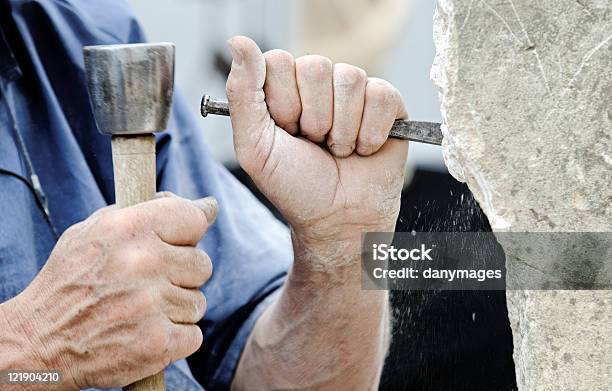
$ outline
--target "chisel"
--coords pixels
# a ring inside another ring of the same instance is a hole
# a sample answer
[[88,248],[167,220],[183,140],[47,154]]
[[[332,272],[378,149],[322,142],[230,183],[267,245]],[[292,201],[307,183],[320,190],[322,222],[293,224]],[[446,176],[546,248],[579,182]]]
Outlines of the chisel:
[[[441,123],[416,121],[396,120],[393,125],[389,133],[389,137],[436,145],[441,145],[442,142]],[[201,115],[206,118],[209,114],[225,116],[230,116],[229,105],[227,101],[213,98],[208,95],[204,95],[201,104]]]

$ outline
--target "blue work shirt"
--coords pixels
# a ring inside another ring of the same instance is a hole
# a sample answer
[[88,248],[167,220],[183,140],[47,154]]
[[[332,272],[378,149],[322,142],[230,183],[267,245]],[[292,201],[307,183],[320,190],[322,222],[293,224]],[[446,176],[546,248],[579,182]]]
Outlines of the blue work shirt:
[[[109,137],[98,133],[88,99],[83,70],[82,46],[90,45],[144,42],[144,36],[132,12],[123,0],[0,0],[2,36],[0,49],[0,302],[4,302],[25,289],[45,263],[59,236],[70,226],[85,219],[98,209],[114,202],[114,193],[110,141]],[[166,383],[170,390],[216,390],[228,388],[247,338],[260,314],[277,297],[292,260],[292,252],[288,232],[226,169],[211,158],[203,139],[198,119],[194,117],[179,94],[175,94],[174,104],[168,130],[157,135],[158,156],[157,161],[158,189],[171,191],[183,197],[194,199],[211,195],[216,197],[220,206],[218,218],[200,245],[212,257],[215,273],[203,289],[209,305],[205,318],[199,323],[204,333],[203,347],[188,360],[182,360],[166,369]]]

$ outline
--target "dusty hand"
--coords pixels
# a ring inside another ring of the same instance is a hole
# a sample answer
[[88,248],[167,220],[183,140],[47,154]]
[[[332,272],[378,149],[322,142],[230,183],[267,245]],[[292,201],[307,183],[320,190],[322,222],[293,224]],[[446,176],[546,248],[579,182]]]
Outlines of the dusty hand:
[[344,236],[371,230],[393,230],[399,207],[405,161],[407,156],[407,142],[386,138],[394,120],[407,117],[401,97],[397,90],[386,81],[367,77],[363,70],[346,64],[333,64],[329,59],[319,56],[305,56],[296,60],[287,52],[276,50],[263,54],[253,41],[244,37],[236,37],[229,41],[233,58],[232,70],[227,83],[227,92],[230,103],[236,153],[240,164],[269,199],[276,205],[298,234],[317,240],[342,240]]
[[86,220],[72,227],[62,235],[45,266],[29,287],[12,301],[13,324],[21,333],[33,352],[32,357],[40,366],[63,371],[67,385],[77,388],[122,386],[158,372],[171,362],[192,354],[202,344],[202,332],[196,324],[204,314],[206,305],[205,298],[198,288],[210,278],[212,268],[209,256],[195,247],[216,215],[216,202],[208,199],[193,202],[175,197],[164,197],[133,207],[119,210],[112,208],[102,209]]

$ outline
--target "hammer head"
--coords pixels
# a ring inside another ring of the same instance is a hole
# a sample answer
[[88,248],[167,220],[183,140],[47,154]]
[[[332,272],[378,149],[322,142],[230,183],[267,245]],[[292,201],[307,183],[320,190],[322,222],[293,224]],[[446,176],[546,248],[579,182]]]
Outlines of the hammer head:
[[174,74],[174,45],[170,43],[156,43],[154,44],[136,44],[89,46],[83,49],[87,82],[90,100],[97,126],[100,131],[112,135],[126,135],[143,134],[161,131],[166,128],[172,102]]

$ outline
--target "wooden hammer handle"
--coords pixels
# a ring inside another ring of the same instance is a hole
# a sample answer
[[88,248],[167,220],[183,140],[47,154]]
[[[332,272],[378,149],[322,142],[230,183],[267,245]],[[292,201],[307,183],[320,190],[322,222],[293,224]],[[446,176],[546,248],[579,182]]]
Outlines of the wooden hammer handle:
[[162,371],[151,376],[138,381],[123,388],[123,390],[130,391],[165,391],[164,372]]
[[[147,135],[125,136],[113,136],[112,141],[112,148],[116,204],[120,208],[128,207],[154,198],[156,191],[156,146],[154,134]],[[124,390],[135,391],[165,391],[164,371],[141,380],[124,388]]]

